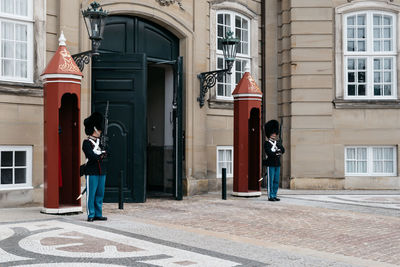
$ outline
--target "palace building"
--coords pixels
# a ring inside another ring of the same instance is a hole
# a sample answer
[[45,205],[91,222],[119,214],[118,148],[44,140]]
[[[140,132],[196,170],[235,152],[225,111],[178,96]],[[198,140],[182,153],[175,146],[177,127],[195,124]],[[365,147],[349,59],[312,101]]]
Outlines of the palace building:
[[[263,93],[262,110],[263,123],[273,118],[282,122],[282,138],[286,151],[282,159],[281,187],[293,189],[400,189],[399,164],[400,108],[398,71],[400,0],[196,0],[132,0],[128,1],[98,0],[102,8],[108,12],[98,56],[93,56],[84,67],[80,102],[81,122],[95,110],[104,113],[108,101],[110,109],[109,118],[110,156],[105,201],[117,202],[119,181],[123,175],[125,202],[143,202],[150,196],[168,196],[180,199],[182,195],[192,195],[221,190],[221,168],[227,168],[228,188],[232,188],[233,168],[233,100],[232,93],[247,67]],[[57,49],[61,31],[67,39],[66,46],[71,55],[91,50],[91,44],[81,11],[91,6],[92,0],[2,0],[0,7],[0,127],[0,207],[43,202],[44,174],[44,137],[43,82],[40,76]],[[240,40],[231,75],[218,77],[214,86],[206,91],[202,100],[199,74],[225,68],[221,41],[229,30]],[[86,136],[81,126],[81,142]]]

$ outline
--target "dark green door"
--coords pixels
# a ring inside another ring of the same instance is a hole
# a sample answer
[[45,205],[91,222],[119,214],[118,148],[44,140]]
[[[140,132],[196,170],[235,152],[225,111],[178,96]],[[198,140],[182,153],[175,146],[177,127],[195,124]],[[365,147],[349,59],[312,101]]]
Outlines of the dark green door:
[[109,142],[109,148],[108,167],[104,202],[118,202],[118,192],[121,175],[123,180],[124,202],[145,202],[146,158],[146,83],[147,79],[146,75],[147,65],[145,54],[103,54],[93,60],[92,67],[92,107],[93,111],[98,111],[104,114],[107,101],[109,101],[109,126],[108,130]]

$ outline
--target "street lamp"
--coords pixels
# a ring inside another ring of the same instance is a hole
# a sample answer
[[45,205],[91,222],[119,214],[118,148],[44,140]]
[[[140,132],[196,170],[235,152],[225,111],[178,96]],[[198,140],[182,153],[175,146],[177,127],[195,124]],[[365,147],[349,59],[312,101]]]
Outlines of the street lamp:
[[101,8],[99,4],[95,1],[90,4],[91,8],[89,6],[86,10],[82,10],[82,13],[88,33],[89,37],[92,42],[92,48],[91,50],[72,55],[73,58],[76,63],[81,71],[84,69],[84,65],[89,63],[91,57],[99,55],[98,49],[103,38],[104,27],[105,25],[105,20],[108,15],[108,13]]
[[233,37],[233,32],[229,30],[226,34],[225,38],[222,39],[222,45],[224,57],[226,65],[226,69],[206,72],[201,73],[197,76],[200,80],[200,95],[197,99],[200,105],[200,109],[204,105],[204,101],[205,96],[208,91],[208,89],[212,88],[215,84],[217,80],[217,78],[221,77],[226,74],[231,75],[231,69],[235,60],[237,51],[237,46],[241,40]]

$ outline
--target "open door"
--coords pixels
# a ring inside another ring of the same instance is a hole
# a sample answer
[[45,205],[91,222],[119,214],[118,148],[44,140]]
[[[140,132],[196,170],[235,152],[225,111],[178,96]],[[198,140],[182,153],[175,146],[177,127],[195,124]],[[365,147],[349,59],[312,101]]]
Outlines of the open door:
[[94,59],[92,64],[92,109],[104,114],[105,112],[107,101],[109,101],[109,125],[108,132],[109,142],[106,184],[105,191],[104,202],[118,202],[120,180],[122,179],[124,198],[124,202],[145,202],[146,198],[146,131],[147,67],[146,54],[114,54],[102,54]]
[[174,156],[174,196],[178,201],[183,199],[182,185],[183,167],[183,153],[184,149],[183,130],[183,103],[182,99],[183,83],[183,57],[178,57],[175,63],[174,70],[174,91],[173,104],[173,116],[174,128],[173,132],[174,138],[174,146],[173,150]]

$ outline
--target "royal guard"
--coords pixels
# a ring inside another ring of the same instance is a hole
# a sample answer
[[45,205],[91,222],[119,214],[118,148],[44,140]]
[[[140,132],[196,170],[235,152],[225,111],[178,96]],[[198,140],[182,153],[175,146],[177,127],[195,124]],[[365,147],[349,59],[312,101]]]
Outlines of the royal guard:
[[100,143],[102,133],[104,130],[104,118],[102,114],[98,112],[94,112],[93,114],[84,120],[85,132],[88,137],[83,142],[82,149],[87,159],[83,172],[86,177],[87,211],[88,219],[89,223],[95,220],[107,220],[107,217],[102,217],[102,207],[105,189],[106,171],[106,166],[105,159],[107,155],[106,151],[104,149],[104,144]]
[[280,136],[279,122],[275,120],[269,120],[265,125],[265,132],[267,140],[265,141],[264,146],[267,158],[266,157],[265,163],[267,170],[267,180],[268,200],[271,201],[281,201],[277,196],[277,192],[279,187],[280,171],[281,162],[280,161],[281,156],[285,151],[280,138],[277,136]]

